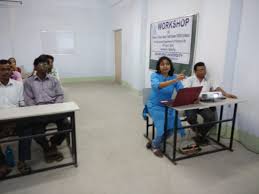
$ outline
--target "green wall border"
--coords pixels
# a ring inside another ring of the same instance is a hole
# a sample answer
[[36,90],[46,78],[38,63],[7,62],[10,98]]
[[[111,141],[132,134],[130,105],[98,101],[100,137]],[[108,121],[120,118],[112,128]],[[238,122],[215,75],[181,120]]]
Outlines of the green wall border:
[[134,93],[137,95],[142,95],[142,91],[135,89],[132,85],[125,81],[121,81],[121,85],[124,87],[128,88],[129,89]]
[[114,76],[102,76],[98,77],[76,77],[66,78],[62,78],[61,81],[63,83],[76,83],[81,82],[96,81],[113,81],[115,80]]

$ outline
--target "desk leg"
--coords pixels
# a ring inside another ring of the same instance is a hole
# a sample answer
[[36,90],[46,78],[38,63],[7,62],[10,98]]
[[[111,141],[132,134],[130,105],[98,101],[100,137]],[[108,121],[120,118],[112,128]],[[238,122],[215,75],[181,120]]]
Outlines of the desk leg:
[[231,132],[230,143],[229,148],[232,152],[233,151],[232,148],[233,142],[234,132],[235,124],[236,116],[237,108],[237,104],[235,104],[234,109],[233,117],[232,122],[232,127]]
[[73,112],[71,116],[72,132],[72,149],[74,164],[75,167],[78,167],[77,157],[77,153],[76,138],[76,132],[75,117],[75,113]]
[[178,112],[179,111],[175,110],[175,114],[174,127],[174,138],[173,153],[173,161],[175,161],[176,157],[176,149],[177,143],[176,145],[177,141],[177,135],[178,121]]
[[155,130],[154,121],[152,121],[152,141],[154,139],[155,135]]
[[166,144],[167,130],[168,115],[168,108],[169,107],[165,106],[165,113],[164,128],[164,133],[163,138],[164,136],[163,141],[163,152],[166,153]]
[[[222,123],[220,122],[218,127],[218,131],[217,142],[220,142],[221,131]],[[220,120],[222,120],[223,115],[223,111],[224,107],[222,104],[220,111]]]
[[149,129],[148,131],[149,127],[149,117],[147,115],[146,124],[146,136],[148,139],[148,135]]

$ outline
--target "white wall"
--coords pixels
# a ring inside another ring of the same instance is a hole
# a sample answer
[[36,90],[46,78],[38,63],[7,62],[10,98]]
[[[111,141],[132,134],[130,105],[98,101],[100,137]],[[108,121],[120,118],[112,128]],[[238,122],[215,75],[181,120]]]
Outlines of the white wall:
[[239,38],[240,26],[242,14],[243,0],[231,0],[231,4],[229,20],[229,25],[227,39],[227,48],[225,56],[224,72],[222,73],[223,77],[223,81],[224,89],[230,92],[232,92],[233,87],[234,73],[235,65],[236,67],[237,50]]
[[11,42],[9,34],[10,28],[9,21],[10,21],[9,17],[9,13],[8,9],[0,7],[0,27],[1,25],[0,32],[0,58],[3,58],[7,56],[7,57],[11,55],[11,50],[12,50],[11,46]]
[[228,47],[227,42],[228,33],[229,27],[229,17],[230,13],[231,1],[229,0],[216,0],[218,1],[210,0],[202,0],[200,11],[199,10],[200,14],[198,28],[198,34],[196,44],[196,55],[195,62],[204,61],[208,69],[208,74],[212,79],[216,81],[222,86],[226,53],[227,47]]
[[[55,56],[55,63],[60,72],[61,77],[81,77],[104,76],[111,76],[115,73],[112,70],[113,63],[112,48],[111,10],[110,6],[102,0],[77,0],[73,1],[69,0],[44,0],[23,0],[23,6],[18,6],[10,8],[1,8],[1,15],[0,20],[2,24],[0,30],[1,37],[5,37],[1,42],[0,58],[7,58],[11,56],[16,57],[18,65],[24,65],[29,72],[32,68],[33,59],[42,53],[40,35],[40,30],[59,31],[73,31],[75,34],[76,54],[72,55],[59,55]],[[11,41],[7,42],[8,38]]]
[[145,53],[146,33],[146,4],[147,0],[125,0],[112,8],[112,22],[113,20],[112,28],[113,30],[122,29],[122,80],[127,82],[134,88],[139,90],[143,88],[145,79],[144,75],[145,67],[145,59],[144,55]]
[[[224,65],[225,61],[225,57],[227,46],[226,39],[227,41],[230,6],[230,0],[220,0],[216,1],[212,0],[191,0],[193,1],[185,0],[153,0],[149,1],[148,24],[148,30],[150,27],[150,23],[157,21],[179,17],[198,13],[199,15],[197,27],[196,45],[194,62],[204,61],[208,69],[209,75],[213,80],[218,80],[219,84],[221,84],[223,80]],[[150,74],[153,72],[149,70],[148,65],[149,51],[147,51],[146,58],[147,58],[146,73],[146,80],[145,86],[148,87],[150,86]],[[148,41],[147,46],[148,50],[150,46]]]
[[150,76],[153,71],[149,70],[149,66],[150,44],[150,25],[151,23],[163,20],[175,18],[179,17],[198,13],[200,9],[201,5],[201,0],[191,0],[193,1],[185,0],[149,0],[148,7],[148,12],[147,19],[148,17],[147,28],[147,40],[148,40],[146,44],[146,56],[145,77],[145,87],[150,87]]
[[258,61],[259,51],[258,47],[259,43],[259,36],[258,38],[259,30],[258,22],[259,14],[259,1],[255,0],[244,0],[243,5],[242,16],[240,30],[239,39],[234,77],[234,82],[233,90],[241,99],[245,99],[247,101],[239,106],[238,117],[238,124],[240,129],[244,130],[250,134],[254,134],[259,138],[259,121],[258,119],[259,105],[258,101],[259,91],[258,87],[259,79],[258,73],[259,71]]

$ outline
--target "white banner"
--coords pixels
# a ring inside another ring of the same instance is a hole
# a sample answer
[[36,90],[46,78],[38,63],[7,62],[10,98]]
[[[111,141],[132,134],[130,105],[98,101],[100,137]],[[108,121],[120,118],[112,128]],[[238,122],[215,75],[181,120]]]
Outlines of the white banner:
[[151,41],[150,60],[158,60],[162,56],[166,56],[170,58],[174,63],[189,64],[190,60],[191,50],[192,26],[193,22],[192,15],[187,17],[183,17],[164,21],[158,22],[151,24]]

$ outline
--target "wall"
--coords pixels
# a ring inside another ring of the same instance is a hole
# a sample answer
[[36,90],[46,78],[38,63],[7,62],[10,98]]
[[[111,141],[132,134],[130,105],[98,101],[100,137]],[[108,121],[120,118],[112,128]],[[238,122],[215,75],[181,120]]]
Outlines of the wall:
[[201,6],[200,13],[200,17],[198,31],[197,43],[196,52],[196,57],[195,62],[204,61],[208,69],[208,74],[213,80],[218,82],[219,85],[223,86],[223,81],[224,67],[226,55],[226,51],[228,47],[227,42],[228,33],[229,27],[229,18],[231,6],[231,0],[221,0],[217,1],[209,0],[203,0]]
[[146,4],[147,0],[125,0],[118,4],[112,8],[112,30],[122,29],[122,80],[128,83],[132,87],[138,90],[142,89],[144,87],[144,83],[145,77],[143,76],[145,71],[145,59],[144,55],[145,55],[146,33]]
[[55,64],[59,70],[62,77],[81,77],[104,76],[110,76],[114,75],[113,68],[112,45],[111,12],[109,4],[101,0],[78,0],[74,1],[66,0],[44,0],[24,0],[23,6],[19,6],[8,8],[1,8],[1,15],[5,12],[4,16],[0,18],[2,24],[0,29],[1,37],[5,37],[5,40],[0,39],[1,43],[0,58],[7,58],[11,56],[16,57],[18,65],[25,65],[26,70],[31,71],[33,59],[42,53],[41,49],[40,30],[58,31],[71,31],[75,32],[76,53],[73,55],[55,55]]
[[149,70],[149,66],[150,44],[150,25],[151,23],[163,20],[175,18],[188,15],[194,14],[199,12],[201,5],[201,0],[191,0],[193,1],[185,0],[160,0],[162,1],[154,0],[150,0],[148,6],[148,12],[147,19],[148,17],[147,27],[147,40],[148,40],[146,44],[146,59],[145,80],[145,87],[150,87],[150,76],[153,71]]
[[[245,141],[246,145],[252,148],[256,148],[259,153],[259,122],[258,118],[259,106],[258,102],[259,90],[257,85],[259,82],[258,70],[259,70],[258,64],[259,48],[258,50],[259,38],[258,36],[259,32],[259,28],[257,20],[259,17],[259,2],[256,0],[243,0],[243,6],[241,22],[236,62],[233,85],[233,91],[242,99],[247,101],[239,106],[238,119],[238,125],[241,130],[241,137],[240,135],[241,140]],[[245,139],[250,136],[253,135],[253,139]]]
[[[197,27],[196,45],[194,62],[204,61],[208,69],[209,75],[213,80],[218,80],[219,84],[221,84],[223,80],[222,72],[224,72],[225,52],[226,54],[227,45],[226,41],[227,37],[229,18],[230,6],[230,0],[221,0],[217,1],[209,0],[195,0],[191,1],[187,0],[179,1],[181,0],[165,0],[159,1],[155,0],[151,0],[149,4],[149,8],[148,17],[149,20],[147,28],[150,29],[150,23],[162,20],[184,16],[198,13],[199,15]],[[148,65],[146,67],[146,73],[145,86],[148,87],[150,86],[150,74],[153,72],[149,70]],[[146,56],[147,60],[146,63],[148,64],[149,52],[148,50]],[[147,48],[149,48],[149,41],[147,44]]]
[[7,57],[11,55],[11,49],[12,51],[11,44],[11,40],[9,34],[10,25],[9,24],[9,12],[7,8],[1,8],[0,6],[0,27],[1,25],[0,32],[0,58]]

